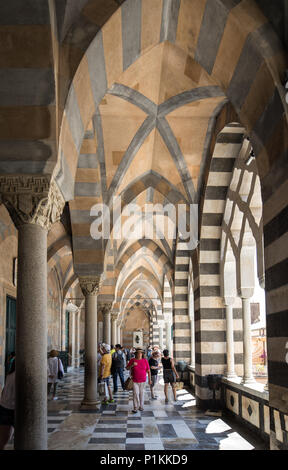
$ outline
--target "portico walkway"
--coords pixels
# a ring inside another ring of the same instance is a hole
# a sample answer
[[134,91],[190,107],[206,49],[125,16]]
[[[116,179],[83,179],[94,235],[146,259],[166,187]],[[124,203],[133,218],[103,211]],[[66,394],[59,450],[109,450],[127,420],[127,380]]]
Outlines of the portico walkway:
[[[244,427],[237,425],[226,417],[219,418],[209,417],[196,407],[194,397],[186,390],[177,391],[178,404],[173,404],[171,391],[171,402],[165,405],[162,376],[157,387],[158,400],[151,400],[148,384],[145,393],[145,410],[132,415],[132,392],[124,392],[120,389],[114,397],[115,403],[100,407],[100,411],[80,411],[80,404],[83,398],[84,388],[84,369],[79,371],[69,372],[59,386],[58,393],[58,401],[48,401],[48,449],[53,450],[176,450],[260,450],[265,448],[264,444]],[[12,449],[14,445],[10,444],[6,449]]]
[[115,403],[105,406],[101,405],[100,412],[79,412],[79,406],[83,396],[83,369],[79,372],[72,372],[66,375],[64,380],[59,388],[58,401],[49,401],[48,425],[49,439],[48,444],[50,449],[125,450],[189,450],[196,449],[203,450],[208,449],[212,450],[223,449],[235,450],[264,449],[263,444],[245,430],[231,425],[226,418],[213,418],[207,416],[196,408],[194,397],[185,390],[177,392],[179,404],[165,404],[162,379],[157,387],[158,400],[150,400],[150,393],[148,385],[145,392],[145,411],[132,414],[132,392],[120,391],[115,395]]

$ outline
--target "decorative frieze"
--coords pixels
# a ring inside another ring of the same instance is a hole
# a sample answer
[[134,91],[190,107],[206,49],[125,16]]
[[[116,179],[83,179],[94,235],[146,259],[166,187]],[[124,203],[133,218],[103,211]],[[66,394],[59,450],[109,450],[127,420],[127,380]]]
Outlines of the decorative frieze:
[[36,224],[50,231],[51,226],[60,219],[65,203],[63,196],[58,186],[54,180],[49,181],[48,177],[42,176],[37,176],[20,175],[16,176],[0,176],[0,187],[1,201],[6,207],[17,229],[24,224]]

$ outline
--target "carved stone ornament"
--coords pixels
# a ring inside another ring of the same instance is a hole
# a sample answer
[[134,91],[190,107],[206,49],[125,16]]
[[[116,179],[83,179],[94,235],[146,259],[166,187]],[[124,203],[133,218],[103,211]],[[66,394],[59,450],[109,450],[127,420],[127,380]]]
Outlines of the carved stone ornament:
[[111,320],[113,321],[117,321],[118,317],[118,313],[116,312],[111,312]]
[[48,230],[55,222],[59,221],[65,204],[63,196],[58,186],[54,180],[49,181],[48,177],[42,176],[33,176],[22,175],[18,176],[0,176],[0,185],[1,201],[6,207],[17,229],[22,225],[27,224],[36,224]]
[[98,295],[100,287],[101,287],[101,276],[94,276],[92,277],[80,277],[79,280],[80,285],[82,292],[85,297],[89,295],[94,295],[94,296]]
[[98,305],[99,311],[100,309],[103,315],[107,315],[110,314],[112,306],[112,303],[101,303]]

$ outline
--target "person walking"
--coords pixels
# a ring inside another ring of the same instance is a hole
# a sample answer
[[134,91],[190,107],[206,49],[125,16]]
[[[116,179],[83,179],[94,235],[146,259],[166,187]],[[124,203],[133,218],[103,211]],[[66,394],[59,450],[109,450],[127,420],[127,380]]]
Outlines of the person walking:
[[154,393],[154,387],[156,386],[158,377],[158,372],[161,367],[162,367],[157,359],[158,352],[155,353],[155,351],[149,359],[149,363],[151,374],[151,386],[150,384],[151,397],[153,400],[157,399],[157,397]]
[[132,369],[133,391],[133,405],[134,407],[132,411],[133,413],[137,413],[137,410],[142,411],[144,410],[144,392],[146,381],[147,373],[148,375],[148,382],[151,386],[151,376],[149,364],[147,359],[143,358],[143,352],[142,348],[136,348],[135,357],[130,360],[126,368],[128,370]]
[[113,379],[113,393],[117,393],[118,389],[117,380],[119,375],[120,380],[123,392],[125,390],[124,385],[125,385],[124,376],[124,367],[126,366],[126,362],[125,355],[120,344],[116,344],[115,349],[116,347],[116,349],[112,356],[112,364],[111,371]]
[[[109,383],[109,381],[111,373],[112,357],[110,351],[110,345],[103,343],[100,348],[100,349],[102,356],[100,363],[99,374],[99,379],[105,383],[105,397],[103,401],[102,400],[102,404],[106,405],[109,403],[114,403],[114,401]],[[107,388],[108,394],[106,391]]]
[[56,394],[57,384],[61,375],[63,378],[64,372],[64,370],[63,365],[61,360],[58,356],[58,351],[56,350],[51,350],[49,356],[47,363],[48,386],[47,393],[47,398],[48,398],[51,390],[52,384],[53,386],[52,399],[57,400]]
[[14,430],[15,391],[15,390],[15,356],[9,371],[6,377],[5,385],[2,391],[0,402],[0,450],[3,450],[9,441],[13,434]]
[[176,380],[180,378],[179,377],[177,372],[175,368],[174,361],[170,356],[169,358],[169,352],[166,348],[163,352],[163,356],[161,360],[163,367],[164,388],[165,398],[165,403],[169,403],[168,396],[168,386],[170,382],[170,386],[171,385],[174,397],[174,400],[177,401],[175,384],[176,386]]

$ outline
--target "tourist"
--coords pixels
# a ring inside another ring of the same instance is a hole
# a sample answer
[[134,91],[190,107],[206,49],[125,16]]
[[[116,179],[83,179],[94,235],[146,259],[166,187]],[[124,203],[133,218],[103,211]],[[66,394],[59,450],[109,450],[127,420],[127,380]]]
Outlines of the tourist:
[[166,348],[163,352],[163,356],[161,360],[163,367],[164,388],[165,398],[165,402],[167,403],[169,402],[168,397],[168,386],[170,382],[170,384],[172,388],[174,397],[174,400],[177,401],[175,384],[176,386],[176,380],[180,378],[179,377],[177,371],[176,371],[173,359],[169,356],[169,352]]
[[150,384],[151,397],[153,400],[157,399],[157,397],[154,393],[154,388],[157,383],[158,373],[158,372],[161,367],[157,359],[158,354],[157,352],[153,352],[151,357],[149,359],[149,363],[151,374],[151,386]]
[[149,360],[152,355],[152,348],[150,345],[147,349],[147,359]]
[[111,349],[110,351],[111,357],[115,352],[115,350],[114,345],[111,345]]
[[13,359],[10,370],[7,375],[5,385],[2,391],[0,402],[0,450],[3,450],[5,446],[9,441],[13,434],[14,430],[14,421],[15,399],[15,358]]
[[109,381],[111,373],[112,357],[110,351],[111,350],[110,345],[103,343],[100,348],[102,356],[100,363],[99,375],[101,382],[102,380],[105,384],[105,397],[103,401],[102,400],[102,404],[106,405],[109,403],[114,403],[114,402],[111,389],[109,383]]
[[115,345],[116,350],[112,356],[112,364],[111,371],[113,378],[113,389],[114,393],[117,393],[118,389],[117,382],[118,376],[118,374],[120,379],[123,392],[125,390],[124,385],[125,384],[124,377],[124,367],[126,366],[126,362],[125,355],[120,344]]
[[146,381],[147,373],[149,385],[151,385],[151,376],[149,364],[147,359],[143,358],[143,352],[142,348],[136,348],[135,357],[130,360],[126,368],[128,370],[132,369],[133,391],[133,405],[134,407],[132,411],[133,413],[137,413],[137,410],[142,411],[144,410],[144,392]]
[[130,359],[135,358],[135,351],[136,351],[134,347],[133,346],[130,350]]
[[48,386],[47,394],[47,398],[49,398],[49,396],[51,389],[53,383],[53,387],[52,398],[53,400],[57,400],[56,394],[56,390],[58,381],[64,374],[64,370],[63,365],[61,360],[58,356],[58,351],[56,350],[51,350],[49,356],[47,363]]

